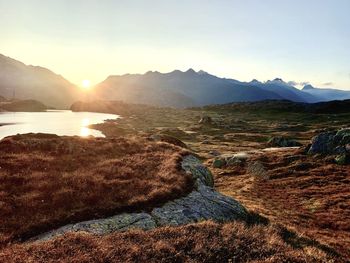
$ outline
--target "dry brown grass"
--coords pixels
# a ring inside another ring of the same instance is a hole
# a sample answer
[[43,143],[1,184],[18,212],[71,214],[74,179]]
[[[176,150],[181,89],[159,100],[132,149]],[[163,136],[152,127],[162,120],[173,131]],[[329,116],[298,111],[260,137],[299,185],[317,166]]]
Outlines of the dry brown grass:
[[135,230],[123,233],[115,233],[101,237],[83,233],[71,233],[47,242],[11,246],[0,251],[0,262],[116,262],[279,262],[336,262],[337,258],[333,258],[316,247],[308,246],[298,249],[294,249],[284,242],[276,228],[261,226],[248,227],[241,223],[218,224],[210,222],[196,224],[179,227],[166,227],[148,231],[139,231]]
[[181,155],[185,153],[180,148],[164,143],[152,143],[144,139],[124,138],[117,138],[111,139],[97,138],[60,137],[53,135],[20,135],[6,138],[0,141],[0,246],[18,240],[27,238],[37,234],[66,224],[95,218],[99,218],[125,211],[145,210],[186,194],[192,190],[193,184],[191,176],[181,171],[180,166]]
[[[233,196],[251,210],[267,217],[272,221],[281,224],[331,247],[350,259],[350,193],[349,189],[350,179],[350,167],[335,165],[332,158],[323,158],[319,156],[308,156],[303,154],[298,150],[277,152],[268,152],[254,155],[247,164],[227,169],[224,175],[218,175],[219,170],[214,171],[216,175],[216,187],[225,194]],[[264,166],[265,172],[264,176],[257,176],[249,172],[250,163],[258,163]]]

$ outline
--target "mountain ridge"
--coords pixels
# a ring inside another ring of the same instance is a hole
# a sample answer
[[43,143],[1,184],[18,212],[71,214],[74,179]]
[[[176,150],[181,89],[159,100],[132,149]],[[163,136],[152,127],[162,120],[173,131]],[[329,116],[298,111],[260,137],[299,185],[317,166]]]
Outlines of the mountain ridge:
[[321,99],[319,101],[339,100],[343,100],[350,99],[350,91],[342,90],[339,89],[323,88],[322,89],[314,87],[311,85],[305,85],[302,90],[303,91],[308,93],[314,96],[316,96]]
[[[138,86],[142,87],[137,97],[143,97],[142,93],[146,91],[160,92],[172,92],[180,96],[184,96],[191,99],[193,103],[184,103],[187,105],[180,105],[188,107],[193,106],[198,106],[216,103],[226,103],[234,101],[252,101],[264,99],[282,99],[282,97],[270,91],[263,91],[257,87],[249,86],[236,80],[220,78],[203,71],[196,72],[192,69],[185,71],[176,70],[166,73],[162,73],[149,71],[144,74],[112,75],[108,76],[104,81],[96,85],[96,94],[100,99],[105,99],[112,93],[112,89],[124,90],[124,94]],[[127,102],[148,104],[147,101],[141,101],[135,97],[128,97]],[[112,96],[112,100],[126,99],[117,92],[116,96]],[[177,102],[173,101],[172,105],[166,105],[171,106],[178,107]],[[159,102],[154,105],[161,106],[165,106]]]
[[1,54],[0,55],[0,95],[7,98],[26,99],[31,99],[40,101],[50,106],[61,108],[68,108],[73,102],[79,98],[79,94],[80,92],[76,86],[68,81],[61,75],[55,73],[47,68],[39,66],[27,65],[22,62]]
[[[321,89],[306,85],[301,91],[288,82],[284,82],[282,78],[277,78],[263,82],[254,79],[249,82],[240,81],[232,78],[224,78],[213,75],[203,70],[196,71],[191,68],[185,71],[175,70],[163,74],[158,71],[148,71],[143,74],[110,75],[93,89],[89,91],[89,96],[103,100],[120,100],[130,103],[148,104],[148,105],[180,108],[237,102],[250,102],[266,100],[288,100],[296,102],[312,103],[324,101],[350,99],[350,91],[331,89]],[[49,106],[60,108],[68,108],[73,102],[81,99],[82,91],[63,77],[44,67],[28,65],[4,55],[0,54],[0,95],[7,98],[28,99],[38,100]]]

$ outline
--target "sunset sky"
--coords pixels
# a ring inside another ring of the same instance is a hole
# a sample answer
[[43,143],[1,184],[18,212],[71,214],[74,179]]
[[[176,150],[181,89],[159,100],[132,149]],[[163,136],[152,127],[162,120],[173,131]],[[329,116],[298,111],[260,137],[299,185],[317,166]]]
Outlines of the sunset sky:
[[218,76],[248,81],[254,78],[262,81],[279,77],[286,81],[307,82],[319,87],[329,87],[350,89],[350,0],[215,0],[138,0],[46,0],[0,0],[0,53],[12,57],[25,63],[46,67],[63,76],[74,83],[79,84],[85,79],[89,79],[94,84],[104,80],[108,75],[130,73],[143,73],[149,70],[156,70],[166,72],[176,69],[185,70],[192,68],[198,70],[202,69]]

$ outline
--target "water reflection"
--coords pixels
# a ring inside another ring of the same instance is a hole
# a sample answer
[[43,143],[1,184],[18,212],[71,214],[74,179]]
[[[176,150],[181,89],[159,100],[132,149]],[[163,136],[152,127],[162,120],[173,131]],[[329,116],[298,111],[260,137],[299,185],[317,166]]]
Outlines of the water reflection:
[[83,127],[87,127],[90,123],[90,122],[89,118],[83,118],[82,121],[82,125]]
[[76,135],[85,137],[91,135],[97,137],[103,137],[103,134],[99,131],[91,129],[88,126],[92,124],[102,123],[105,119],[115,119],[120,117],[118,115],[97,113],[62,111],[49,111],[45,112],[0,112],[0,124],[13,124],[9,125],[0,126],[0,139],[6,136],[33,132],[34,133],[51,133],[59,135]]
[[80,136],[85,137],[89,136],[90,134],[90,129],[86,127],[82,127],[80,131]]

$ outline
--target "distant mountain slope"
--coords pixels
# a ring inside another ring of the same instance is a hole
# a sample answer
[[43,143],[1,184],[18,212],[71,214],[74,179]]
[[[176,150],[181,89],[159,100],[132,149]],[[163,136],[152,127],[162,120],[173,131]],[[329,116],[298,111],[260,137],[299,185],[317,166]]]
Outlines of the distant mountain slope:
[[160,85],[150,77],[150,72],[144,75],[134,74],[129,74],[121,76],[111,76],[94,88],[95,96],[101,99],[114,100],[120,100],[125,102],[160,106],[181,107],[185,107],[195,105],[195,103],[193,99],[179,92]]
[[318,98],[306,92],[300,90],[285,82],[281,79],[279,78],[275,78],[277,79],[267,81],[267,82],[263,83],[256,81],[250,82],[249,84],[256,86],[264,90],[266,90],[271,91],[276,93],[285,99],[297,102],[306,102],[311,103],[319,101]]
[[33,99],[41,101],[47,105],[59,108],[65,108],[70,106],[78,97],[78,89],[71,83],[66,80],[62,77],[45,68],[26,65],[18,61],[0,54],[0,95],[9,98],[24,99]]
[[329,89],[331,88],[326,89],[316,88],[311,85],[307,85],[301,90],[316,97],[318,97],[318,101],[340,100],[350,99],[350,91],[341,90],[335,89]]
[[10,100],[8,101],[0,101],[0,112],[3,111],[22,112],[38,112],[47,110],[48,108],[47,106],[40,102],[35,100]]
[[202,71],[196,72],[191,69],[185,72],[177,70],[164,74],[157,72],[148,72],[145,74],[129,74],[121,76],[111,76],[101,83],[96,86],[96,93],[101,99],[122,100],[133,103],[140,103],[164,106],[184,107],[205,105],[217,103],[225,103],[239,101],[255,101],[267,99],[282,99],[284,98],[271,91],[263,90],[252,85],[247,85],[241,82],[232,80],[219,78]]

